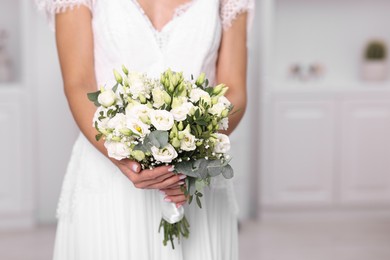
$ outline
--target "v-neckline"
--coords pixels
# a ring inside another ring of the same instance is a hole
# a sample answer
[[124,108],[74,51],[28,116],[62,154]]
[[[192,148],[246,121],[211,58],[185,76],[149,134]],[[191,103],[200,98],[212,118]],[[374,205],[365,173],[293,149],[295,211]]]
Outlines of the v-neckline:
[[[149,26],[152,31],[156,34],[160,34],[164,32],[172,23],[190,11],[190,10],[197,1],[198,0],[190,0],[189,2],[181,4],[174,9],[173,15],[170,20],[163,25],[160,29],[158,29],[153,25],[152,21],[138,1],[139,0],[131,0],[137,8],[139,12],[144,18],[144,19]],[[176,15],[177,11],[181,8],[186,7],[184,6],[189,5],[189,7],[180,15]]]

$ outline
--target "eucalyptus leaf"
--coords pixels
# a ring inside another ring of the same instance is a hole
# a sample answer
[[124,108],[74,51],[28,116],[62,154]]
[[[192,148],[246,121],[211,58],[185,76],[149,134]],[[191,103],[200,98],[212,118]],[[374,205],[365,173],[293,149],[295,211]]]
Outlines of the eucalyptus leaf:
[[233,169],[229,164],[225,166],[224,165],[223,171],[222,173],[225,178],[228,179],[229,179],[233,178],[234,174]]
[[99,96],[101,92],[100,90],[95,92],[89,93],[87,95],[88,99],[94,103],[96,105],[94,106],[100,107],[101,105],[98,101],[98,96]]

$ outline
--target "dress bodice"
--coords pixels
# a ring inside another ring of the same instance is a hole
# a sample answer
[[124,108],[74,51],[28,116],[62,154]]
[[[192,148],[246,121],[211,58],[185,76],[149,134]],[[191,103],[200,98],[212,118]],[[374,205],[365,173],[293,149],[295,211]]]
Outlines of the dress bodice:
[[160,31],[156,30],[136,0],[36,0],[41,8],[45,9],[52,24],[54,14],[79,5],[86,5],[91,11],[94,37],[95,69],[98,84],[110,86],[113,82],[112,69],[118,69],[125,64],[130,70],[145,72],[153,76],[157,76],[167,68],[177,71],[183,71],[186,77],[192,75],[196,76],[201,72],[205,72],[212,83],[215,79],[217,57],[223,29],[227,29],[238,14],[245,11],[251,11],[254,6],[254,0],[192,0],[187,6],[181,6],[174,17]]
[[101,0],[96,2],[93,8],[94,15],[93,24],[95,51],[95,66],[98,83],[104,84],[112,79],[112,69],[120,68],[122,64],[126,65],[129,69],[141,72],[146,72],[151,75],[156,76],[167,68],[178,71],[183,71],[186,76],[197,75],[204,70],[210,79],[214,79],[216,63],[222,29],[219,17],[219,0],[196,0],[184,13],[174,18],[160,31],[155,30],[151,23],[135,1],[127,0]]

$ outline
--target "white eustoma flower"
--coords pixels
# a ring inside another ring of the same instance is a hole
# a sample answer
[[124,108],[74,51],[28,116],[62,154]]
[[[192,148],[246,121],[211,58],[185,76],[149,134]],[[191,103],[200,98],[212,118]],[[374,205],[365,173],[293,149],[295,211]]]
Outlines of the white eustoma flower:
[[130,155],[130,149],[124,144],[120,142],[109,141],[105,141],[104,145],[106,148],[108,152],[108,156],[117,160],[121,160],[129,157]]
[[180,97],[174,97],[172,101],[172,108],[176,108],[183,105],[183,104],[188,102],[188,101],[187,97],[183,96],[178,96]]
[[117,113],[113,118],[109,119],[108,123],[107,121],[107,126],[108,128],[118,130],[122,129],[126,127],[126,117],[125,115],[121,113]]
[[222,134],[216,133],[215,135],[217,139],[216,140],[214,148],[214,152],[217,153],[227,153],[230,149],[231,145],[230,144],[230,140],[228,136],[224,134]]
[[184,130],[179,132],[179,136],[181,136],[182,137],[180,145],[180,148],[185,151],[192,151],[196,149],[196,140],[195,136],[191,134],[188,130]]
[[139,119],[142,119],[145,124],[145,118],[147,122],[147,120],[149,120],[151,109],[146,105],[140,104],[136,104],[138,105],[134,105],[128,108],[126,108],[126,113],[127,117],[131,117]]
[[141,121],[140,119],[132,117],[127,117],[127,127],[134,133],[138,135],[142,138],[143,138],[150,133],[149,125],[146,124]]
[[140,95],[142,95],[147,98],[151,97],[150,96],[150,86],[147,85],[145,81],[143,74],[135,72],[130,72],[128,76],[129,86],[129,91],[132,96],[133,99],[138,99]]
[[211,100],[210,95],[205,91],[199,88],[195,88],[191,90],[190,95],[190,100],[194,103],[198,102],[200,99],[201,98],[205,99],[206,100]]
[[169,112],[165,110],[152,110],[150,113],[150,117],[151,123],[157,130],[161,130],[166,131],[171,129],[174,123],[174,119],[173,115]]
[[109,107],[115,104],[117,98],[115,93],[110,89],[106,90],[105,90],[99,94],[98,99],[99,104],[100,104],[105,107]]
[[227,109],[231,104],[231,102],[224,96],[222,96],[218,98],[218,103],[221,103],[225,105]]
[[218,127],[219,125],[219,130],[226,130],[228,129],[229,121],[228,117],[225,118],[224,118],[219,122]]
[[221,116],[222,112],[222,111],[226,109],[225,105],[222,103],[218,103],[216,104],[208,110],[209,113],[216,116]]
[[165,97],[167,93],[163,90],[158,88],[156,88],[152,90],[153,103],[153,107],[158,108],[162,107],[165,103]]
[[186,119],[188,114],[190,114],[191,109],[195,106],[192,103],[188,102],[187,102],[183,104],[182,105],[175,108],[174,108],[170,111],[176,121],[182,121]]
[[155,146],[151,147],[152,154],[155,160],[158,161],[165,163],[169,163],[178,156],[178,155],[175,149],[171,144],[166,144],[168,145],[160,149],[156,147]]

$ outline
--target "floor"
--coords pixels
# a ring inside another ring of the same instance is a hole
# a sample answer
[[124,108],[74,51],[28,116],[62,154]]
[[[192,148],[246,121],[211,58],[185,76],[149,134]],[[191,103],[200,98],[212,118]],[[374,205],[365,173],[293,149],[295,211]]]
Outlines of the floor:
[[[279,221],[258,223],[254,222],[243,223],[240,234],[240,246],[241,260],[365,260],[390,260],[390,220],[377,221],[311,222],[295,222]],[[0,233],[0,260],[50,260],[53,245],[54,231],[54,226],[45,226],[32,231],[25,231]]]

